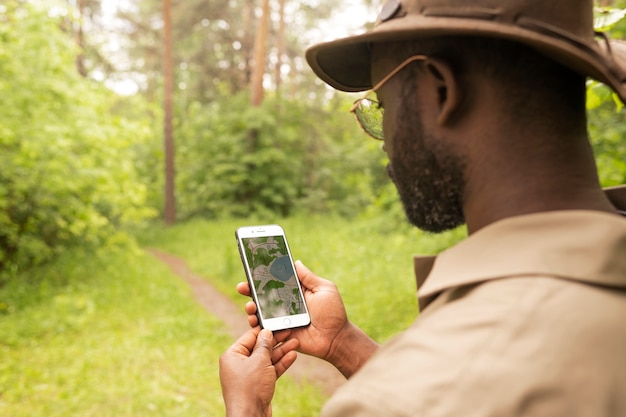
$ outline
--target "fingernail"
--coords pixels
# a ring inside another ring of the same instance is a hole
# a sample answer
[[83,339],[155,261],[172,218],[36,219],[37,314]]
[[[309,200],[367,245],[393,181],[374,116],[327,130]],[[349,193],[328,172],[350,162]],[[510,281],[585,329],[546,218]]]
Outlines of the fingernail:
[[263,339],[270,340],[273,338],[273,334],[270,330],[266,329],[263,329],[261,332],[261,336]]

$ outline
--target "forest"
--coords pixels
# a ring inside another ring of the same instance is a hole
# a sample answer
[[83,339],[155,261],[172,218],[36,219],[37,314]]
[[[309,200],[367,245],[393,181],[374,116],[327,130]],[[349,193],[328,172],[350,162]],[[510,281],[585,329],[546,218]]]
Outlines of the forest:
[[[232,236],[236,226],[256,222],[285,224],[294,248],[322,274],[336,274],[338,287],[348,290],[345,302],[349,312],[376,339],[385,340],[409,324],[416,314],[413,283],[401,284],[390,293],[379,282],[375,296],[361,288],[352,276],[371,274],[376,283],[394,275],[410,275],[409,255],[418,250],[435,254],[462,237],[462,229],[435,238],[409,228],[395,190],[386,173],[386,157],[379,144],[361,132],[349,111],[355,95],[333,91],[315,77],[303,58],[308,45],[371,28],[380,4],[371,0],[334,1],[326,0],[2,0],[0,12],[0,414],[20,416],[115,415],[222,415],[214,358],[231,342],[218,319],[202,315],[185,288],[143,251],[154,246],[180,256],[233,300],[239,300],[233,289],[243,273]],[[604,85],[588,81],[588,126],[603,187],[626,183],[626,119],[622,103]],[[316,387],[290,384],[288,377],[276,402],[276,415],[316,415],[324,396]],[[597,1],[596,28],[626,39],[625,0]],[[375,314],[382,309],[394,325],[375,324]],[[390,270],[371,264],[374,258],[384,259]],[[384,258],[377,249],[391,249]]]
[[[271,18],[284,23],[267,31],[263,60],[255,98],[251,98],[257,14],[254,1],[187,1],[171,6],[171,57],[164,62],[163,4],[157,1],[118,2],[113,14],[105,15],[101,1],[58,2],[57,6],[10,0],[1,7],[2,99],[2,168],[0,219],[0,271],[12,270],[44,262],[70,245],[102,245],[121,228],[166,216],[169,223],[199,217],[210,219],[255,214],[335,211],[349,217],[371,205],[388,205],[382,155],[375,144],[359,139],[361,135],[347,111],[351,99],[333,93],[314,78],[303,60],[303,49],[316,35],[319,21],[329,17],[333,3],[272,2]],[[169,132],[170,153],[164,145],[165,131]],[[169,176],[164,175],[167,158],[171,158]],[[167,84],[164,74],[168,67],[173,76]]]
[[[104,245],[123,228],[161,219],[169,224],[198,217],[210,219],[238,216],[305,213],[336,213],[349,218],[368,210],[399,214],[394,191],[386,178],[384,154],[360,132],[347,111],[354,97],[333,92],[314,77],[302,58],[305,47],[328,36],[335,26],[348,21],[331,1],[190,0],[182,2],[148,0],[122,1],[78,0],[46,2],[7,0],[1,8],[0,127],[2,168],[0,186],[0,268],[6,281],[9,272],[46,262],[71,245]],[[626,182],[621,110],[601,85],[590,85],[590,129],[597,151],[600,173],[605,186]],[[618,12],[604,20],[619,37]],[[366,16],[376,16],[372,4],[362,4]],[[341,28],[358,32],[366,27]]]

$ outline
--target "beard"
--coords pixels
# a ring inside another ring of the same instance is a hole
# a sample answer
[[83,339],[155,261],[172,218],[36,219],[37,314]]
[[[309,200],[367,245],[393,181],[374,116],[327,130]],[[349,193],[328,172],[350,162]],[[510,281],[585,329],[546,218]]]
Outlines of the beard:
[[413,106],[401,106],[396,133],[393,139],[393,150],[388,167],[388,172],[397,189],[409,222],[423,231],[438,233],[455,228],[465,223],[463,208],[464,170],[466,165],[463,160],[444,147],[441,141],[425,132],[419,111]]

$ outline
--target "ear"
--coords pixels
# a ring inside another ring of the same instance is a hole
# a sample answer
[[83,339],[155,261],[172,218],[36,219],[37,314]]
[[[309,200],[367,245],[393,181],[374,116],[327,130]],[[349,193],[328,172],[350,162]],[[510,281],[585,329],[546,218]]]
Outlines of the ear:
[[459,109],[461,104],[462,94],[460,81],[458,76],[447,62],[436,58],[429,58],[425,63],[425,69],[436,93],[437,107],[437,124],[442,126],[448,124],[453,121],[454,117]]

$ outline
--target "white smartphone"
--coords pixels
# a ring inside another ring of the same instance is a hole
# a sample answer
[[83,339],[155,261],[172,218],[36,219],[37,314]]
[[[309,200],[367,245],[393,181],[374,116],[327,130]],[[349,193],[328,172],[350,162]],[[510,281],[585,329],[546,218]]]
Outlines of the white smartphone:
[[261,327],[274,331],[305,326],[310,324],[310,318],[299,279],[297,275],[284,231],[281,226],[274,225],[239,227],[235,234],[244,269],[250,286],[252,296],[257,307],[257,315]]

